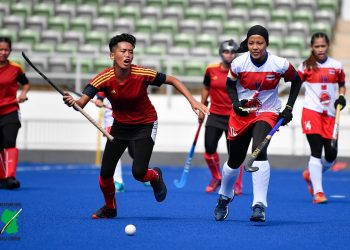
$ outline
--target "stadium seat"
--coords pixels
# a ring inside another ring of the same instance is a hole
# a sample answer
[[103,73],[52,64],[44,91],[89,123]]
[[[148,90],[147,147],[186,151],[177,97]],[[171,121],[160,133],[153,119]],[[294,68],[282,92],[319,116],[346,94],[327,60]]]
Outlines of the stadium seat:
[[232,8],[241,8],[250,9],[252,6],[252,0],[231,0],[232,6]]
[[97,73],[102,71],[107,68],[112,66],[113,64],[112,60],[108,58],[98,58],[93,60],[94,64],[93,62],[94,72],[96,72]]
[[293,21],[294,22],[305,22],[309,24],[311,24],[313,21],[313,12],[310,10],[297,10],[299,11],[294,11],[292,15]]
[[328,10],[317,10],[314,15],[315,23],[323,22],[324,23],[329,23],[333,26],[335,25],[336,21],[336,13],[334,11]]
[[240,37],[246,32],[246,30],[244,26],[244,22],[242,21],[236,21],[234,22],[228,22],[223,24],[223,33],[231,36]]
[[11,15],[9,16],[8,16],[4,19],[3,20],[3,28],[9,29],[20,30],[24,29],[25,18],[23,16],[19,16]]
[[277,9],[271,12],[271,21],[276,21],[288,23],[289,22],[292,20],[292,14],[291,10],[287,9]]
[[152,59],[151,57],[147,57],[149,58],[140,59],[138,63],[138,65],[148,68],[149,68],[153,69],[157,71],[161,71],[161,64],[160,60],[156,59]]
[[94,18],[92,21],[92,30],[97,31],[108,32],[108,33],[112,31],[113,29],[113,19],[111,19],[107,17],[97,17],[99,18]]
[[331,40],[332,38],[333,37],[331,24],[326,22],[321,22],[319,23],[312,23],[310,26],[310,35],[317,32],[322,32],[328,35],[328,36]]
[[64,43],[60,44],[57,44],[56,47],[56,51],[62,54],[71,55],[75,54],[77,50],[77,46],[73,45],[75,44],[68,43],[70,44]]
[[[96,59],[79,57],[80,65],[80,71],[82,73],[93,73],[98,72],[94,66],[99,59]],[[79,65],[78,65],[76,57],[73,57],[71,61],[72,69],[74,73],[77,69],[76,67],[78,67]]]
[[34,44],[32,50],[38,52],[47,53],[51,53],[55,51],[55,44],[51,43],[36,43],[38,44]]
[[317,0],[317,6],[319,10],[331,10],[336,13],[338,13],[339,9],[338,2],[338,0]]
[[168,0],[168,1],[167,5],[170,6],[177,6],[183,8],[181,9],[185,9],[188,5],[188,1],[186,0]]
[[63,33],[63,42],[66,43],[71,43],[72,45],[79,46],[79,45],[84,43],[85,39],[84,32],[82,31],[73,30],[69,30]]
[[157,24],[157,31],[160,33],[169,33],[173,34],[177,32],[178,30],[178,21],[175,19],[161,19],[163,20],[159,20]]
[[40,40],[40,32],[36,30],[26,29],[25,30],[21,30],[18,35],[18,41],[20,42],[31,43],[33,45],[39,42]]
[[67,73],[72,71],[71,62],[69,58],[67,57],[49,57],[48,63],[49,69],[50,72],[61,73]]
[[[48,61],[47,57],[37,57],[39,56],[35,57],[36,56],[32,57],[31,56],[31,60],[34,65],[41,71],[44,72],[48,71]],[[28,70],[28,69],[29,68],[25,69]],[[32,70],[31,68],[30,71]]]
[[218,20],[207,20],[202,22],[201,21],[202,26],[201,29],[203,34],[219,35],[220,34],[223,32],[223,28],[222,23]]
[[292,11],[295,7],[295,0],[275,0],[274,7],[275,5],[275,9],[288,9]]
[[4,3],[0,3],[0,16],[8,16],[10,13],[10,9],[9,5]]
[[25,18],[29,17],[32,13],[32,8],[31,4],[27,3],[15,3],[17,4],[12,4],[10,8],[11,12],[11,15],[19,16],[23,16]]
[[56,44],[61,43],[63,39],[63,35],[62,32],[55,30],[45,30],[45,31],[41,33],[41,43],[49,43]]
[[186,8],[184,11],[184,18],[186,19],[200,21],[204,20],[206,17],[206,10],[203,8],[194,7],[192,8]]
[[98,17],[103,18],[105,18],[111,20],[115,20],[119,15],[119,9],[118,5],[100,5],[98,8]]
[[185,60],[184,63],[184,68],[185,72],[184,72],[186,76],[203,76],[205,72],[206,63],[201,60],[200,61],[190,60]]
[[149,46],[145,47],[144,54],[156,56],[160,56],[166,54],[167,52],[167,48],[168,47],[159,45],[157,46]]
[[283,37],[287,34],[288,30],[288,26],[286,22],[282,22],[276,21],[275,22],[271,22],[267,23],[267,28],[269,32],[270,35],[274,35],[278,36]]
[[183,60],[179,60],[173,59],[171,60],[163,60],[161,61],[162,65],[161,66],[161,71],[164,73],[176,76],[180,76],[184,75],[184,65]]
[[227,9],[231,9],[232,5],[231,6],[231,1],[225,0],[211,0],[210,5],[211,8],[223,8],[229,10]]
[[102,45],[107,44],[107,36],[106,32],[96,31],[90,31],[85,34],[85,42],[88,44],[95,45],[99,46],[98,47]]
[[12,44],[12,51],[16,53],[16,52],[21,53],[22,51],[26,53],[32,51],[32,44],[30,43],[16,42]]
[[309,25],[304,22],[292,22],[288,24],[288,35],[295,36],[307,37],[308,34],[309,36]]
[[122,18],[130,19],[134,21],[139,20],[141,15],[139,6],[129,5],[127,6],[125,6],[122,8],[120,10],[119,16]]
[[265,9],[252,9],[250,12],[249,16],[249,20],[252,21],[259,21],[266,22],[270,21],[270,15],[271,17],[269,10]]
[[80,17],[87,17],[91,19],[96,18],[98,13],[98,8],[97,10],[96,6],[90,5],[83,4],[85,5],[80,5],[78,6],[76,11],[76,15]]
[[[249,14],[248,9],[242,8],[233,8],[228,10],[228,20],[232,20],[232,22],[237,22],[235,21],[243,22],[247,21],[249,18]],[[224,24],[225,26],[225,23]]]
[[83,44],[78,47],[78,51],[76,52],[88,55],[92,55],[94,54],[98,55],[100,48],[101,47],[96,44]]
[[289,60],[294,60],[300,58],[300,50],[296,49],[288,48],[290,49],[284,49],[279,52],[280,56]]
[[143,19],[136,20],[135,23],[135,28],[136,32],[150,33],[154,33],[156,30],[156,22],[158,22],[154,19],[150,19],[142,18]]
[[44,16],[47,18],[54,16],[55,11],[54,10],[54,5],[51,3],[45,3],[41,2],[43,3],[38,3],[33,6],[33,15]]
[[207,57],[212,55],[212,49],[210,48],[199,47],[195,47],[190,50],[190,55],[197,57]]
[[210,3],[209,2],[211,1],[203,0],[188,0],[188,5],[189,7],[200,8],[208,8]]
[[295,0],[296,8],[297,11],[302,10],[315,11],[316,9],[316,1],[314,0]]
[[69,23],[67,18],[58,16],[54,16],[54,17],[49,18],[48,23],[48,28],[51,30],[56,30],[62,32],[68,30]]
[[163,8],[167,6],[167,0],[148,0],[147,2],[147,6],[152,6],[159,7]]
[[142,18],[158,20],[160,20],[162,16],[162,9],[160,7],[152,6],[148,6],[141,9],[141,14]]
[[306,46],[305,39],[305,37],[297,36],[289,36],[284,39],[284,48],[287,49],[294,49],[300,51],[304,50]]
[[164,9],[163,10],[163,19],[177,19],[178,21],[183,19],[184,17],[184,13],[183,9],[177,6],[171,6],[173,7],[168,7]]
[[9,58],[9,60],[19,64],[19,65],[23,67],[26,72],[27,67],[26,66],[26,62],[22,56],[14,56],[12,53]]
[[185,56],[189,54],[190,49],[187,47],[180,47],[172,46],[168,48],[168,55],[173,56]]
[[47,29],[48,23],[47,18],[44,16],[31,16],[26,19],[26,25],[27,29],[30,29],[43,31]]
[[216,20],[221,22],[222,23],[227,22],[228,19],[227,10],[223,8],[211,8],[207,10],[206,19],[207,20]]
[[172,46],[173,44],[173,35],[168,33],[154,33],[151,38],[151,42],[152,46],[154,46],[158,45],[163,46],[168,48]]
[[[270,35],[269,38],[269,43],[268,50],[273,50],[278,53],[282,48],[283,50],[283,41],[284,37],[282,36]],[[288,37],[287,38],[288,40]]]
[[266,10],[270,12],[274,7],[274,0],[253,0],[252,5],[253,7],[254,5],[254,9],[262,9]]
[[55,16],[58,17],[65,18],[69,20],[72,18],[74,18],[76,15],[76,5],[74,4],[58,4],[60,5],[56,5],[55,10]]
[[200,21],[196,20],[188,19],[182,19],[184,20],[180,20],[179,27],[180,32],[183,33],[194,34],[198,34],[200,32],[201,26]]
[[73,30],[78,31],[87,32],[91,30],[91,18],[85,17],[76,17],[70,20],[70,29]]
[[195,42],[195,39],[193,34],[189,34],[179,33],[178,34],[174,34],[174,45],[178,47],[184,47],[190,49],[194,46]]
[[135,23],[129,19],[123,18],[117,18],[114,22],[114,29],[116,34],[125,33],[133,33],[135,30]]
[[104,0],[83,0],[82,2],[85,4],[93,5],[97,7],[97,6],[101,6],[104,5]]
[[217,47],[218,45],[217,37],[209,34],[200,34],[196,36],[196,47],[199,47],[206,48],[210,49],[214,47]]
[[133,33],[133,34],[135,37],[137,41],[136,43],[138,47],[139,46],[145,47],[150,45],[151,43],[151,34],[149,33],[135,33],[137,32]]
[[11,39],[12,43],[16,42],[18,40],[18,36],[17,31],[18,30],[12,29],[1,28],[0,31],[0,36],[10,37],[9,38]]

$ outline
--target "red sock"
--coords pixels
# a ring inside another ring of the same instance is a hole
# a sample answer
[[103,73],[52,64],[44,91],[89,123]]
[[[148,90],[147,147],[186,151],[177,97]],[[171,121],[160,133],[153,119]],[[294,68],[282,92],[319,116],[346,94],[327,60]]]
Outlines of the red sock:
[[220,166],[220,162],[219,157],[217,153],[211,154],[204,153],[204,158],[206,161],[208,165],[209,169],[211,173],[214,178],[219,180],[221,179]]
[[142,182],[154,181],[158,180],[159,177],[158,172],[152,169],[148,169],[146,174],[142,180]]
[[0,154],[0,179],[5,179],[7,174],[7,169],[5,164],[4,151],[1,151]]
[[99,175],[99,184],[102,192],[104,196],[106,206],[109,208],[115,209],[116,207],[115,189],[113,177],[108,179],[102,179],[101,175],[100,177]]
[[240,171],[238,177],[237,177],[235,185],[241,185],[242,184],[242,180],[243,168],[243,163],[240,167]]
[[7,174],[6,178],[12,177],[16,177],[16,171],[18,160],[18,149],[16,148],[8,148],[4,150],[5,162],[5,164],[7,168]]

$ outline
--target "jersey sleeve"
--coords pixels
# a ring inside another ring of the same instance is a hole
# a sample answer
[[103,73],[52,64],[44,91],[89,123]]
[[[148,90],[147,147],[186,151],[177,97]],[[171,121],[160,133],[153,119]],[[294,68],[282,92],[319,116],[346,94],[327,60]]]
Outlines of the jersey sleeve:
[[203,84],[208,87],[210,87],[210,72],[209,67],[207,67],[205,73],[203,81]]
[[17,81],[22,85],[29,84],[29,81],[25,74],[24,70],[23,69],[19,64],[18,66],[17,77]]
[[342,65],[341,67],[338,71],[337,73],[338,79],[338,83],[343,84],[345,84],[345,75]]
[[231,80],[233,81],[237,81],[237,80],[239,76],[238,68],[236,66],[234,62],[234,60],[231,64],[231,66],[229,70],[228,75],[227,77]]
[[300,78],[302,82],[304,82],[306,78],[306,77],[303,64],[300,64],[297,71]]
[[283,68],[285,69],[286,67],[286,69],[283,74],[284,75],[282,75],[286,82],[288,82],[294,80],[298,75],[297,71],[296,70],[292,64],[286,60],[285,59],[285,63]]

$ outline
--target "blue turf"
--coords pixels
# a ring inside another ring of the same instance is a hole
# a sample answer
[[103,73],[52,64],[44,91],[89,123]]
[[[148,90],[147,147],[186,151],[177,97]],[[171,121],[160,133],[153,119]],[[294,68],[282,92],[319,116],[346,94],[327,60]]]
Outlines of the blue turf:
[[[252,193],[250,173],[244,173],[243,195],[236,198],[230,205],[230,213],[226,221],[216,222],[212,217],[217,198],[217,194],[206,194],[204,190],[209,178],[209,171],[204,168],[191,168],[189,175],[188,182],[183,189],[176,189],[172,180],[180,178],[182,169],[173,167],[162,167],[168,188],[168,198],[162,203],[156,203],[151,188],[143,186],[132,178],[130,168],[123,168],[126,192],[117,194],[118,218],[110,220],[90,220],[90,215],[104,203],[97,182],[99,169],[84,165],[69,166],[65,165],[54,165],[32,164],[20,166],[18,175],[23,188],[15,191],[0,190],[0,202],[21,202],[23,209],[20,218],[21,239],[17,241],[0,241],[1,249],[164,249],[319,249],[350,249],[349,239],[350,235],[349,225],[350,217],[350,171],[324,174],[324,187],[330,203],[323,205],[314,205],[299,170],[272,170],[268,200],[269,206],[266,211],[266,223],[250,223]],[[134,224],[138,230],[135,236],[125,236],[124,227],[128,224]],[[345,195],[345,198],[332,198],[331,195]]]

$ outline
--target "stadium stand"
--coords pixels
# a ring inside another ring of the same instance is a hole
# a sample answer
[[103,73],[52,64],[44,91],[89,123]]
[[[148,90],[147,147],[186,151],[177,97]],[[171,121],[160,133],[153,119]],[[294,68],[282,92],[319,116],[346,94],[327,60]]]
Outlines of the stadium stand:
[[[74,73],[76,69],[76,56],[84,55],[81,72],[94,74],[105,64],[99,63],[100,59],[108,58],[108,41],[110,36],[124,32],[128,32],[134,34],[138,40],[135,52],[140,62],[159,62],[148,64],[161,71],[169,67],[163,67],[167,60],[183,62],[175,65],[171,72],[187,76],[203,76],[204,65],[217,59],[217,48],[222,36],[240,41],[249,27],[257,23],[265,25],[271,33],[270,50],[291,60],[299,61],[307,55],[310,35],[316,31],[324,31],[333,39],[334,32],[341,2],[337,0],[156,0],[120,0],[116,1],[104,0],[57,0],[48,2],[31,0],[22,1],[14,0],[3,0],[0,4],[0,35],[10,36],[13,41],[14,52],[25,51],[29,53],[39,53],[47,59],[41,61],[41,67],[50,72],[65,70],[69,73]],[[91,59],[85,59],[89,54]],[[16,53],[15,58],[21,57]]]

